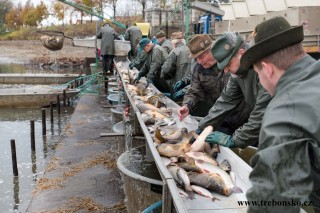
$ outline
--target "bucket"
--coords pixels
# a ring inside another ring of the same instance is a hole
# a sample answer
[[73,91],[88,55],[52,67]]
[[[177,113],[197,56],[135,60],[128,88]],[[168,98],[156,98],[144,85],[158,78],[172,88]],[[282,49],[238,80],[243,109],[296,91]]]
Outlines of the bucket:
[[125,202],[128,212],[133,213],[139,213],[146,209],[146,208],[159,201],[162,200],[162,189],[163,183],[154,161],[148,162],[145,158],[146,150],[145,146],[141,146],[131,150],[130,152],[125,152],[121,154],[117,161],[117,166],[120,171],[122,178],[124,182],[124,189],[126,197]]
[[[125,127],[124,122],[122,119],[121,121],[115,124],[114,124],[112,128],[115,133],[124,134],[125,132]],[[115,141],[116,141],[118,149],[118,153],[123,153],[125,150],[125,137],[116,137]],[[132,140],[132,144],[131,144],[133,148],[138,147],[146,144],[144,143],[146,142],[144,137],[133,137]]]
[[116,87],[108,87],[108,93],[111,94],[117,94],[119,91],[120,90]]
[[[107,98],[111,104],[116,105],[118,104],[119,100],[119,94],[109,94],[107,97]],[[125,103],[125,100],[123,100],[122,103]]]
[[123,120],[123,116],[124,108],[121,106],[117,106],[116,108],[112,108],[111,110],[112,114],[112,123],[115,124]]
[[91,63],[90,66],[91,74],[95,73],[96,72],[97,64],[95,63]]
[[131,50],[131,48],[130,41],[120,40],[114,40],[115,50],[115,56],[127,56],[129,51]]

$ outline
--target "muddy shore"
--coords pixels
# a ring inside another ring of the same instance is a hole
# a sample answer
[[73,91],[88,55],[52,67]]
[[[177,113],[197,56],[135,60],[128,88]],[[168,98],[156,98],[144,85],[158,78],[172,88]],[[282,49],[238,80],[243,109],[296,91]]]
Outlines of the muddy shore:
[[52,51],[44,47],[40,41],[40,40],[36,41],[24,40],[19,40],[17,41],[0,41],[0,51],[1,49],[0,58],[0,63],[4,64],[15,63],[19,63],[23,64],[44,66],[49,65],[54,62],[57,62],[60,66],[84,65],[86,57],[95,57],[95,52],[93,48],[81,47],[77,47],[73,46],[71,41],[65,40],[62,49],[57,51]]

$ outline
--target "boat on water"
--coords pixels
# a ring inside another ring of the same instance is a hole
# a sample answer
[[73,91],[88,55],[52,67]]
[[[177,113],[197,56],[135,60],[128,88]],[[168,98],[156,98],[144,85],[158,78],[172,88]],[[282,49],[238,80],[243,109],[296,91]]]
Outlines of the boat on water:
[[43,107],[50,106],[51,102],[56,105],[58,99],[57,97],[58,95],[61,102],[64,98],[69,99],[77,96],[80,91],[79,89],[66,89],[64,94],[64,89],[42,88],[33,87],[33,88],[4,89],[0,89],[0,108],[39,108]]

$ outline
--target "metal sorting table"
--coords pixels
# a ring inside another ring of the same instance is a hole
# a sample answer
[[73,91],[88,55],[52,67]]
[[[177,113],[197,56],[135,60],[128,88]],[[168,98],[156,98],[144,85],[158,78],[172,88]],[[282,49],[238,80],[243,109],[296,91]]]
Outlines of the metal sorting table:
[[[141,117],[141,114],[139,110],[135,105],[125,85],[126,84],[121,75],[117,72],[123,87],[127,106],[131,107],[130,112],[134,114],[133,125],[135,130],[141,130],[145,137],[147,145],[147,155],[151,156],[155,162],[162,179],[163,183],[162,202],[163,200],[162,211],[164,213],[174,212],[173,207],[176,212],[182,213],[187,212],[197,213],[208,212],[247,212],[247,206],[239,206],[238,201],[245,201],[247,200],[245,195],[246,191],[250,188],[251,184],[248,178],[252,168],[233,152],[228,148],[220,147],[220,152],[217,159],[219,163],[226,159],[228,160],[231,166],[231,170],[235,173],[236,179],[236,184],[242,189],[243,193],[232,194],[228,197],[214,193],[214,196],[219,199],[213,202],[208,198],[196,194],[195,199],[191,200],[180,196],[176,185],[175,181],[163,163],[155,146],[152,138],[146,126]],[[177,111],[180,106],[167,97],[166,100],[167,108],[172,108],[172,117],[177,121],[175,125],[179,128],[185,127],[189,131],[194,130],[198,127],[198,122],[190,116],[188,116],[181,122],[179,121]],[[128,65],[128,62],[122,62],[122,66],[115,65],[117,70],[123,69],[127,69]],[[155,90],[158,91],[153,85],[149,85]]]

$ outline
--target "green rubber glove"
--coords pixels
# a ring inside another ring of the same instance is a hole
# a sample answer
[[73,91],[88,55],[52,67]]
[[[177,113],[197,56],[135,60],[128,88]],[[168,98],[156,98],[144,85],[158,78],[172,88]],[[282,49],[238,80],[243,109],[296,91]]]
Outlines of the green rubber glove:
[[206,137],[205,141],[209,143],[218,144],[226,147],[233,148],[237,147],[232,139],[232,136],[230,135],[225,134],[221,132],[215,131],[211,133]]

